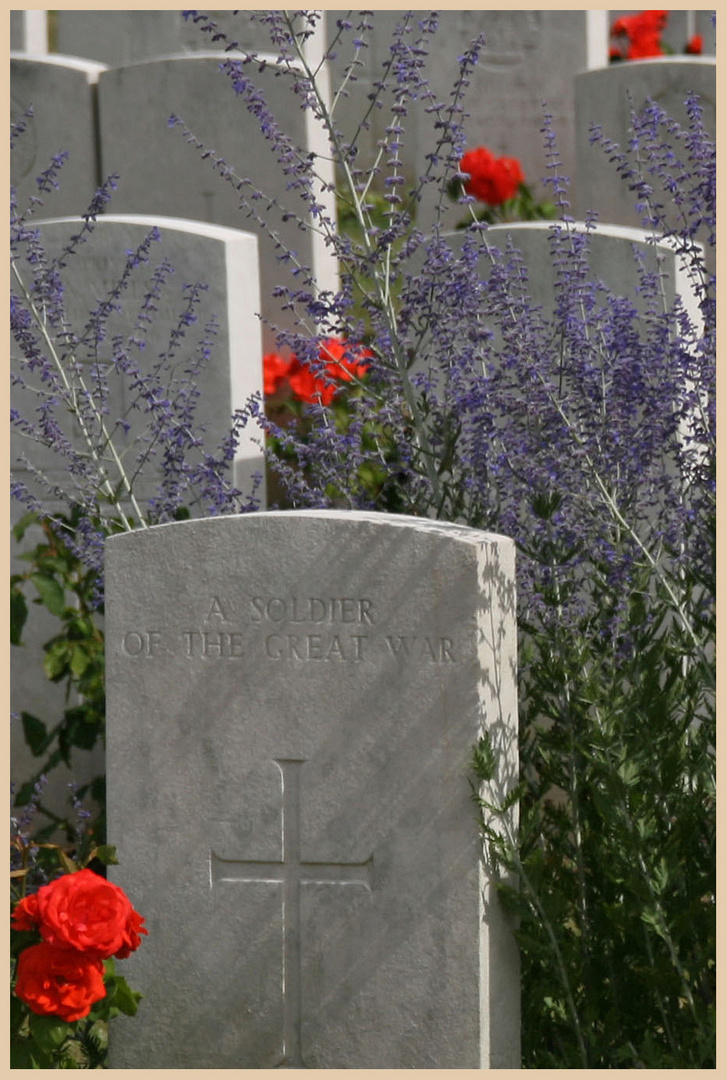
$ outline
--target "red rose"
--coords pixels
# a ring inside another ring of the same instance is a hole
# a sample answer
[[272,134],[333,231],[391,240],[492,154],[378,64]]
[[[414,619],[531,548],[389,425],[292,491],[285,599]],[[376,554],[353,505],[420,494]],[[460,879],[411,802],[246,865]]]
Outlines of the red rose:
[[103,959],[115,955],[128,956],[139,944],[139,933],[148,933],[142,926],[143,919],[134,910],[128,898],[121,888],[86,868],[75,873],[64,875],[48,885],[41,887],[36,894],[40,933],[45,942],[62,947],[76,949],[91,957]]
[[473,196],[483,202],[489,202],[493,194],[491,179],[495,161],[494,155],[485,147],[479,147],[466,153],[459,163],[459,171],[470,175],[464,186],[466,193]]
[[104,970],[102,961],[67,948],[61,948],[44,942],[27,948],[19,955],[15,991],[18,998],[27,1003],[32,1011],[40,1015],[55,1015],[70,1023],[88,1016],[93,1004],[106,996],[103,978]]
[[271,397],[285,379],[291,367],[292,360],[287,360],[275,353],[264,354],[263,361],[264,387],[264,394]]
[[39,922],[38,903],[37,896],[34,894],[22,899],[15,907],[12,914],[12,928],[19,931],[30,931],[37,928]]
[[466,193],[492,206],[497,206],[510,199],[516,194],[519,184],[525,180],[520,164],[516,159],[508,157],[497,158],[485,147],[479,147],[464,154],[459,164],[459,171],[470,175],[464,185]]

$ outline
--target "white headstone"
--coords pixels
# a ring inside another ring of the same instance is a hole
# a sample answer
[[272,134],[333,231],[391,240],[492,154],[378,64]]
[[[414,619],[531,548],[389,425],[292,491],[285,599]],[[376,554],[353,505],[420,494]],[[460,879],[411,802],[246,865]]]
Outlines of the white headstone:
[[486,728],[500,762],[493,797],[502,797],[517,780],[514,545],[504,537],[419,519],[359,512],[291,511],[162,525],[109,540],[106,567],[109,836],[120,856],[112,878],[132,893],[150,931],[144,948],[128,960],[126,975],[145,1000],[128,1027],[119,1019],[111,1051],[114,1068],[519,1068],[519,986],[517,952],[482,854],[469,777],[471,749]]
[[[80,334],[92,308],[116,285],[124,269],[127,250],[136,248],[154,225],[161,230],[161,242],[153,245],[151,265],[138,268],[121,300],[124,312],[110,320],[110,333],[101,349],[110,352],[109,340],[114,329],[128,338],[154,268],[166,257],[176,270],[160,302],[140,362],[148,369],[168,343],[168,336],[184,307],[182,284],[200,280],[209,286],[199,307],[198,325],[190,329],[181,355],[191,358],[202,327],[212,313],[217,314],[219,327],[211,359],[199,382],[202,394],[199,418],[207,427],[206,448],[213,451],[229,427],[233,411],[262,389],[261,333],[255,313],[259,306],[256,238],[248,233],[211,225],[171,219],[110,215],[98,219],[91,240],[70,257],[64,274],[66,307],[75,331]],[[43,643],[58,633],[59,622],[42,608],[31,605],[22,648],[11,649],[11,709],[19,715],[24,711],[42,720],[50,731],[62,719],[65,686],[51,683],[43,674]],[[42,802],[60,816],[68,812],[68,780],[81,784],[104,771],[101,743],[93,754],[73,748],[71,771],[62,765],[51,771]],[[65,462],[53,452],[29,443],[14,432],[10,443],[13,472],[57,511],[68,511],[65,503],[50,499],[17,459],[22,453],[64,487],[68,479]],[[246,495],[252,490],[252,475],[265,473],[258,432],[251,424],[243,433],[230,478]],[[13,779],[18,789],[37,772],[45,758],[33,758],[25,743],[19,719],[12,726]],[[79,218],[38,222],[48,255],[56,255],[80,227]],[[34,417],[35,398],[15,388],[12,402],[24,416]],[[159,478],[154,470],[134,486],[142,497],[153,495]],[[42,540],[40,528],[31,529],[21,547],[12,541],[13,558]],[[111,402],[118,414],[130,400],[129,384],[117,386]],[[66,416],[67,428],[79,449],[83,447],[79,430]],[[144,421],[142,414],[131,413],[132,436]],[[13,522],[21,517],[26,509],[14,501]],[[18,559],[12,571],[26,573],[28,564]],[[264,506],[264,480],[257,492]],[[26,592],[29,600],[36,594],[33,586]]]
[[[213,453],[230,429],[234,410],[243,408],[251,395],[262,393],[262,367],[257,250],[257,238],[241,230],[172,218],[109,214],[99,217],[90,238],[71,255],[63,272],[66,309],[71,325],[79,337],[91,311],[114,289],[124,273],[128,252],[136,250],[154,227],[159,229],[161,242],[152,244],[150,262],[133,270],[128,287],[118,299],[123,311],[110,316],[104,348],[110,359],[113,334],[129,339],[155,270],[165,258],[175,270],[157,303],[153,320],[146,332],[145,350],[129,350],[144,371],[150,369],[169,344],[169,337],[185,308],[184,286],[199,283],[207,286],[195,311],[196,323],[186,331],[176,362],[181,370],[194,359],[207,322],[213,314],[219,323],[210,359],[199,376],[200,399],[195,421],[205,427],[205,449]],[[259,430],[251,424],[243,431],[230,478],[246,495],[252,491],[252,475],[264,472]],[[130,408],[135,395],[125,378],[110,376],[112,393],[108,426],[123,414],[132,426],[127,438],[115,434],[122,448],[129,446],[145,427],[146,414]],[[83,224],[78,218],[39,221],[42,241],[49,257],[57,257]],[[13,444],[13,463],[22,450],[56,480],[64,478],[66,463],[51,452],[29,447],[16,435]],[[134,486],[143,499],[155,493],[160,469],[152,467]],[[24,391],[15,390],[13,403],[26,416],[35,404]],[[80,446],[80,430],[69,427],[67,433]],[[127,453],[127,464],[133,472],[134,452]],[[264,506],[264,482],[259,491]],[[80,359],[93,357],[84,351]]]
[[179,24],[182,17],[181,12],[166,10],[79,10],[67,9],[56,12],[58,50],[66,54],[91,58],[112,66],[137,62],[144,59],[180,51],[179,36]]
[[[273,241],[240,204],[240,196],[189,143],[178,128],[169,129],[169,116],[178,115],[215,155],[220,155],[236,174],[292,212],[307,220],[307,206],[296,192],[287,190],[289,181],[276,159],[276,154],[260,130],[260,123],[235,93],[229,79],[220,70],[221,52],[213,52],[158,60],[109,70],[104,75],[99,86],[102,166],[105,173],[118,172],[123,177],[115,201],[116,211],[174,215],[256,232],[259,238],[262,314],[274,323],[290,328],[295,323],[291,314],[283,310],[283,299],[272,299],[275,286],[302,287],[303,281],[290,275],[295,263],[281,263],[285,248],[295,252],[298,262],[313,269],[319,289],[335,288],[337,271],[331,252],[312,242],[310,233],[293,220],[286,222],[275,208],[269,214],[271,227],[279,236],[282,246]],[[263,72],[252,72],[283,132],[304,152],[327,153],[318,128],[307,120],[285,78],[277,79],[273,64]],[[253,211],[267,217],[266,199],[252,202]],[[265,351],[274,347],[274,334],[264,327]],[[335,220],[333,195],[320,195]],[[330,163],[322,161],[326,175],[330,175]],[[250,198],[248,187],[241,194]]]
[[62,56],[12,53],[10,74],[11,120],[16,122],[32,104],[34,113],[11,155],[11,183],[17,188],[20,210],[24,209],[30,197],[39,195],[36,178],[49,167],[54,156],[64,151],[69,155],[57,178],[61,188],[41,196],[46,204],[45,213],[80,214],[86,210],[99,184],[97,165],[94,93],[99,74],[105,69],[103,64]]
[[[660,274],[665,304],[671,306],[677,294],[695,317],[694,301],[697,270],[676,252],[672,243],[652,236],[642,229],[601,223],[587,231],[584,222],[575,222],[561,233],[567,251],[569,246],[568,233],[574,238],[588,237],[588,280],[600,283],[616,295],[627,297],[638,307],[644,303],[639,294],[640,269]],[[556,288],[556,279],[551,252],[553,222],[531,222],[493,226],[486,232],[487,243],[501,251],[505,250],[508,236],[523,255],[528,274],[528,292],[534,303],[543,306],[547,313],[552,312]],[[696,248],[697,261],[704,261],[703,250]]]
[[[191,18],[185,18],[183,11],[163,10],[68,10],[56,11],[58,52],[100,60],[113,67],[174,54],[203,51],[221,47],[219,43],[213,43],[211,33],[203,33]],[[205,12],[232,41],[237,41],[242,48],[270,52],[271,40],[267,27],[248,11],[221,10]]]
[[590,125],[600,125],[606,139],[615,141],[623,151],[629,146],[632,108],[639,114],[648,98],[652,99],[671,117],[686,126],[687,118],[684,103],[689,93],[694,92],[700,96],[706,130],[714,139],[716,131],[716,64],[713,57],[672,57],[627,61],[577,75],[575,79],[575,100],[577,168],[572,194],[574,212],[580,217],[590,210],[598,210],[600,221],[641,227],[641,217],[634,209],[636,196],[620,178],[601,146],[590,142]]
[[[573,75],[586,70],[599,48],[596,28],[587,11],[542,10],[526,11],[512,9],[504,11],[476,10],[441,12],[441,27],[435,38],[427,76],[438,101],[449,104],[458,69],[458,60],[476,33],[483,32],[486,39],[463,102],[470,117],[464,122],[468,149],[484,145],[496,155],[518,158],[527,181],[538,200],[549,196],[541,181],[547,173],[543,136],[544,102],[552,116],[565,175],[572,175],[575,156],[575,135],[572,96]],[[420,116],[413,165],[415,175],[421,175],[427,166],[426,156],[435,148],[439,132],[435,127],[437,113]],[[428,195],[417,219],[423,225],[432,219],[434,195]],[[453,228],[463,212],[461,206],[448,205],[443,223]]]

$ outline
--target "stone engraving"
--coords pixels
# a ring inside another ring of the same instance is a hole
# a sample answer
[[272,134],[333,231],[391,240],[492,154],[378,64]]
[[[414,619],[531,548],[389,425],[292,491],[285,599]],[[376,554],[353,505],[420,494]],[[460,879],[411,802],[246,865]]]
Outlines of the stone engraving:
[[267,862],[219,856],[214,850],[210,853],[210,886],[223,882],[281,883],[283,887],[283,926],[282,981],[284,1000],[284,1054],[280,1067],[297,1068],[305,1067],[301,1042],[302,1012],[301,971],[301,886],[307,884],[359,885],[371,892],[373,888],[373,855],[362,863],[328,863],[304,861],[301,857],[300,822],[300,772],[304,761],[292,759],[275,759],[281,774],[283,801],[281,819],[282,856],[280,860]]
[[491,867],[485,864],[469,775],[472,747],[485,728],[497,747],[499,770],[488,799],[504,799],[518,782],[514,546],[510,540],[462,527],[402,516],[350,511],[276,511],[169,523],[109,538],[106,553],[108,832],[120,858],[110,877],[133,895],[149,926],[149,942],[125,961],[128,980],[144,997],[144,1009],[111,1037],[112,1068],[476,1069],[517,1067],[520,1026],[518,956],[507,913],[500,909]]

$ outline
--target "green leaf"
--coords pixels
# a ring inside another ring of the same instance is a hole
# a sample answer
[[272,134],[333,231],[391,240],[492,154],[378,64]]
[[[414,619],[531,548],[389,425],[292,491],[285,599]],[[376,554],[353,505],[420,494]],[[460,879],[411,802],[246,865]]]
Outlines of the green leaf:
[[43,1052],[50,1053],[59,1049],[73,1031],[72,1025],[54,1016],[43,1016],[32,1014],[30,1020],[30,1027],[31,1035],[37,1045]]
[[23,538],[26,531],[29,526],[38,521],[37,515],[32,511],[27,513],[13,526],[12,531],[14,537],[16,541],[20,542]]
[[142,997],[140,993],[132,990],[123,976],[114,976],[115,992],[113,999],[114,1006],[120,1010],[124,1015],[134,1016],[138,1009],[138,1005]]
[[10,597],[10,643],[16,645],[21,645],[22,631],[28,616],[28,611],[27,602],[24,595],[20,589],[12,589]]
[[64,677],[68,672],[68,644],[63,640],[57,640],[48,650],[44,658],[43,665],[46,676],[52,681],[58,681]]
[[72,674],[77,678],[83,675],[89,664],[90,658],[81,644],[74,643],[71,654],[70,665]]
[[51,613],[58,616],[62,615],[65,609],[65,596],[63,588],[56,579],[40,573],[31,574],[31,579],[36,586],[40,594],[40,598],[42,602]]
[[98,858],[104,865],[118,865],[118,860],[116,856],[116,849],[115,845],[110,845],[102,845],[95,849],[92,854],[92,857]]
[[33,755],[37,757],[43,753],[48,746],[49,738],[45,724],[33,715],[24,711],[21,713],[23,729],[25,740]]

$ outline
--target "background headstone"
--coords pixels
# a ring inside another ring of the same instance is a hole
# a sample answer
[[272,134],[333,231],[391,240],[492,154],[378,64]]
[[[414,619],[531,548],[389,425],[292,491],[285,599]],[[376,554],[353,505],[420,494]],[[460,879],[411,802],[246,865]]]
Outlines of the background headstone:
[[[591,11],[452,10],[439,12],[439,29],[430,42],[430,53],[424,73],[438,101],[448,104],[459,69],[458,60],[478,32],[484,33],[486,41],[463,101],[469,117],[466,123],[468,147],[486,146],[496,154],[519,158],[527,180],[539,197],[543,197],[541,179],[546,173],[542,134],[544,100],[551,112],[566,173],[574,165],[573,76],[593,64],[598,56],[606,57],[606,38],[603,26],[599,35]],[[349,98],[341,101],[338,112],[343,132],[351,135],[362,116],[366,99],[388,58],[393,32],[405,12],[376,10],[373,14],[374,30]],[[420,108],[411,107],[406,119],[401,155],[405,179],[412,185],[427,167],[426,155],[436,147],[439,133],[435,128],[436,114],[425,116]],[[391,119],[386,108],[372,114],[370,131],[362,134],[362,160],[374,162],[378,143]],[[339,83],[351,50],[342,46],[331,64],[333,87]],[[432,222],[434,194],[428,192],[418,212],[417,224],[423,228]],[[454,227],[462,208],[449,206],[443,223]],[[336,17],[349,13],[328,11],[328,36],[332,35]],[[418,33],[415,25],[421,13],[414,12],[414,31],[404,39],[412,44]]]
[[621,180],[601,146],[590,144],[590,129],[592,124],[600,125],[605,138],[617,142],[622,149],[628,148],[631,119],[631,100],[636,113],[640,112],[648,97],[652,99],[669,115],[685,126],[687,119],[684,103],[689,92],[696,92],[700,96],[706,130],[714,138],[716,134],[716,61],[711,57],[674,57],[619,62],[607,68],[577,74],[575,80],[575,101],[577,169],[573,193],[573,207],[577,216],[584,216],[588,210],[597,209],[600,221],[639,227],[642,221],[634,209],[635,196]]
[[[107,10],[61,10],[56,13],[57,31],[57,48],[59,52],[96,59],[114,67],[174,54],[193,53],[225,46],[212,42],[212,34],[202,32],[191,19],[185,19],[182,11]],[[265,25],[245,11],[235,13],[229,10],[205,11],[230,38],[244,48],[269,53],[271,49],[270,35]]]
[[[123,316],[115,316],[108,326],[128,337],[155,267],[166,257],[175,270],[161,299],[140,360],[148,367],[168,344],[168,336],[184,307],[182,285],[200,280],[209,286],[198,309],[198,323],[191,329],[179,355],[191,358],[205,322],[214,312],[219,324],[212,355],[200,382],[202,392],[199,419],[207,424],[207,448],[213,450],[228,430],[233,410],[262,389],[261,334],[258,318],[259,294],[256,238],[248,233],[200,223],[170,219],[109,215],[100,217],[89,241],[70,258],[64,274],[66,307],[74,328],[79,335],[93,306],[115,286],[124,269],[127,250],[136,249],[155,224],[161,231],[161,242],[152,245],[150,265],[136,269],[129,288],[122,296]],[[43,608],[31,604],[22,647],[11,648],[11,710],[19,715],[24,711],[42,720],[50,730],[60,721],[65,707],[64,686],[51,683],[43,673],[43,643],[59,632],[59,622]],[[72,771],[62,765],[50,772],[42,803],[61,817],[68,811],[68,782],[71,778],[80,784],[105,771],[101,745],[92,754],[74,747]],[[251,490],[253,473],[264,474],[259,431],[251,426],[243,432],[231,478],[245,494]],[[63,459],[12,434],[11,459],[15,475],[34,489],[36,481],[15,460],[23,451],[54,480],[64,480]],[[34,759],[25,743],[20,719],[11,728],[13,776],[17,789],[36,773],[44,758]],[[57,255],[80,226],[79,218],[37,222],[49,257]],[[43,540],[40,527],[33,527],[21,546],[11,541],[13,572],[24,573],[29,567],[18,556]],[[14,388],[12,403],[25,415],[31,414],[36,402]],[[152,494],[157,484],[152,475],[134,487],[144,497]],[[128,390],[115,394],[111,408],[120,411],[128,400]],[[25,513],[25,508],[13,500],[13,524]],[[52,501],[52,508],[64,512],[67,505]],[[69,432],[80,442],[80,432],[69,424]],[[264,507],[264,481],[258,491]],[[134,431],[143,417],[137,416]]]
[[11,182],[17,189],[19,206],[22,211],[30,197],[39,195],[35,178],[48,168],[53,157],[63,150],[70,154],[58,175],[59,189],[44,197],[48,212],[59,214],[80,214],[87,208],[98,186],[95,98],[96,83],[105,66],[96,62],[57,55],[40,56],[15,53],[11,55],[11,121],[17,121],[31,104],[35,111],[11,155]]
[[165,525],[113,539],[107,545],[108,833],[120,856],[112,874],[147,920],[150,935],[123,966],[131,984],[145,995],[142,1007],[127,1029],[120,1017],[111,1055],[114,1068],[467,1068],[519,1066],[519,984],[515,943],[481,859],[481,845],[468,776],[471,751],[483,727],[489,731],[501,768],[492,797],[501,797],[518,779],[513,543],[463,527],[398,516],[351,512],[306,511],[243,515]]
[[182,18],[181,12],[168,10],[66,10],[56,12],[57,50],[65,54],[93,58],[111,66],[133,63],[149,58],[180,52],[179,23]]
[[[670,307],[678,294],[694,317],[698,317],[694,305],[694,290],[687,262],[676,253],[669,242],[662,240],[655,242],[645,230],[605,223],[589,230],[588,279],[602,284],[616,295],[628,297],[637,307],[644,302],[638,291],[640,280],[639,263],[646,272],[660,273],[665,304]],[[542,305],[547,315],[553,311],[556,283],[551,252],[551,238],[552,222],[534,222],[505,224],[491,227],[487,233],[487,243],[502,251],[506,250],[506,237],[511,237],[514,245],[522,253],[528,274],[528,292],[534,304]],[[575,237],[585,234],[585,224],[575,221],[569,229]]]
[[[186,330],[175,364],[181,371],[194,359],[208,320],[215,315],[218,325],[210,359],[199,376],[200,399],[195,421],[205,427],[205,448],[213,452],[228,433],[234,411],[243,407],[251,395],[262,393],[262,365],[257,247],[255,236],[240,230],[174,218],[108,214],[99,217],[89,238],[69,258],[63,272],[66,310],[72,327],[80,335],[91,311],[114,289],[124,273],[128,252],[136,250],[155,226],[160,230],[161,241],[152,244],[149,263],[135,268],[119,301],[123,310],[109,318],[106,340],[109,344],[116,333],[128,339],[158,266],[167,259],[174,271],[159,299],[143,352],[130,350],[142,369],[151,368],[169,345],[169,336],[185,308],[184,286],[199,282],[207,287],[195,312],[197,322]],[[252,474],[263,470],[260,432],[251,426],[242,433],[231,480],[246,493],[250,491]],[[145,426],[145,416],[130,409],[134,397],[125,380],[114,380],[109,422],[124,414],[132,426],[128,438],[117,437],[124,449]],[[48,258],[58,256],[83,224],[78,217],[37,222]],[[50,452],[32,450],[30,456],[55,478],[63,476],[63,462]],[[139,492],[145,499],[155,491],[158,475],[152,470],[139,482]],[[14,403],[24,416],[30,409],[23,391],[14,390]],[[17,436],[13,443],[13,466],[18,452],[28,449]]]
[[[222,156],[238,175],[294,213],[305,216],[306,205],[296,192],[287,190],[288,180],[259,126],[220,69],[219,51],[153,61],[105,71],[99,87],[102,167],[104,174],[118,172],[124,177],[113,202],[117,212],[166,214],[255,231],[259,238],[263,315],[275,324],[291,327],[295,319],[272,294],[277,286],[303,286],[280,260],[283,250],[240,206],[240,196],[186,140],[178,128],[169,129],[168,121],[172,113],[180,117],[210,151]],[[276,79],[274,65],[255,77],[266,96],[268,106],[294,144],[306,152],[325,152],[318,130],[296,106],[286,79]],[[284,222],[279,211],[270,212],[270,224],[284,246],[297,253],[298,261],[314,270],[320,288],[335,288],[336,264],[327,249],[323,250],[295,220]],[[274,347],[274,334],[264,326],[263,337],[266,352]],[[253,209],[265,216],[266,200],[252,203]],[[331,194],[323,199],[336,220]]]

